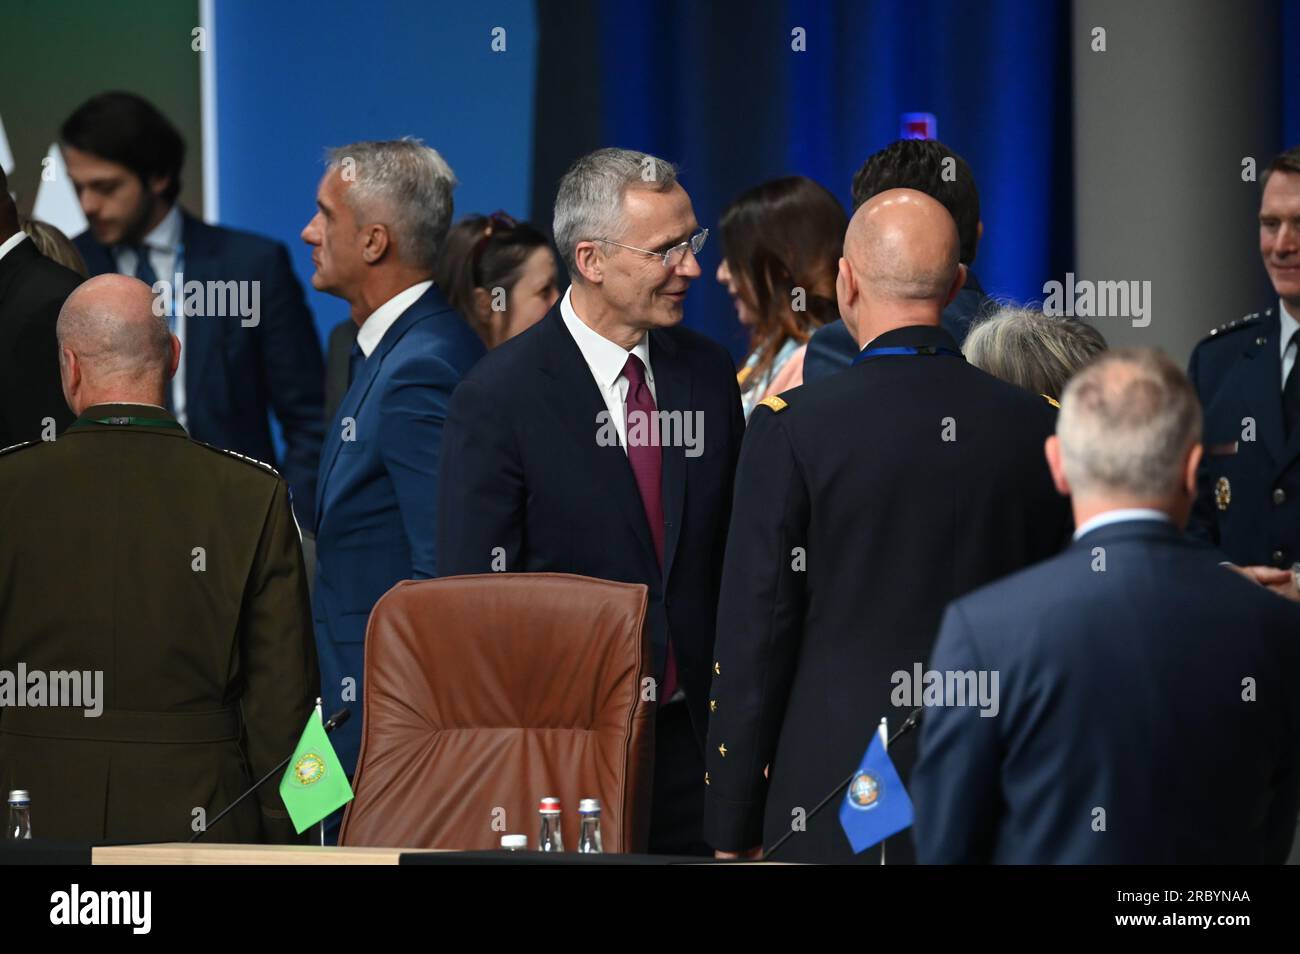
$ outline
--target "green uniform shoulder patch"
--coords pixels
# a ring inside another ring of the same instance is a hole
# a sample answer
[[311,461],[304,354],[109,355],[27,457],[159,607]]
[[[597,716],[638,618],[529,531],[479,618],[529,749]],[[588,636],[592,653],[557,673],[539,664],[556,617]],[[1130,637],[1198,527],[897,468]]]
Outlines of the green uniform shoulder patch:
[[761,406],[767,407],[775,413],[778,413],[788,407],[788,403],[782,398],[778,396],[770,396],[757,403]]
[[190,438],[194,443],[226,456],[232,457],[258,467],[277,477],[281,476],[276,469],[266,463],[231,450]]

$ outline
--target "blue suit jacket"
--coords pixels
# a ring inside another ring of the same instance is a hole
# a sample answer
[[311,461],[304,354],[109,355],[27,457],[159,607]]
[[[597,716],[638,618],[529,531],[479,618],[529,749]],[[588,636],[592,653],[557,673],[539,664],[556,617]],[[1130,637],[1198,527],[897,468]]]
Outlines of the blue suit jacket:
[[337,753],[350,774],[355,764],[360,742],[364,636],[369,614],[376,601],[400,580],[430,578],[436,574],[437,478],[444,420],[453,390],[484,351],[483,343],[433,286],[399,317],[359,368],[327,432],[318,479],[317,559],[313,603],[324,709],[331,712],[346,704],[356,716],[332,735]]
[[[187,320],[182,358],[185,370],[187,430],[194,438],[277,466],[290,484],[295,514],[301,527],[309,532],[314,526],[315,481],[323,432],[323,393],[324,369],[320,343],[300,285],[291,268],[288,252],[281,243],[253,234],[206,224],[183,212],[184,281],[260,281],[258,324],[245,327],[238,318],[193,317]],[[86,231],[74,239],[92,276],[117,271],[111,251]],[[286,444],[283,459],[277,461],[268,414],[273,409]],[[173,275],[157,277],[171,283]]]
[[[859,348],[841,318],[828,324],[814,333],[807,345],[803,369],[803,383],[808,384],[848,367],[857,356]],[[990,301],[973,271],[968,269],[966,283],[943,312],[940,324],[960,346],[975,321],[984,314]]]
[[[996,671],[999,675],[999,712],[986,718],[974,707],[925,708],[920,757],[911,779],[918,860],[931,863],[1280,863],[1288,856],[1300,799],[1300,608],[1216,564],[1219,554],[1164,523],[1138,520],[1112,524],[1089,532],[1064,553],[950,604],[928,668],[937,671]],[[1244,701],[1246,679],[1253,680],[1254,701]]]

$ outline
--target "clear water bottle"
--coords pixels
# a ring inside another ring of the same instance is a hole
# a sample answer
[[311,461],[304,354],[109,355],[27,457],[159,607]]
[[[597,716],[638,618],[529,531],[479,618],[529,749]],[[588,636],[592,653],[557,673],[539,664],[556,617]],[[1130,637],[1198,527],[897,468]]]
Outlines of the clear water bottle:
[[503,851],[522,851],[527,850],[527,836],[523,834],[506,834],[501,836],[500,842],[500,846]]
[[561,803],[557,797],[543,797],[539,805],[539,812],[540,818],[539,851],[548,852],[564,852],[561,830]]
[[591,798],[581,800],[579,805],[580,823],[580,829],[577,852],[582,853],[603,853],[600,824],[601,808],[599,800]]
[[30,811],[30,793],[26,790],[11,790],[8,796],[9,812],[6,836],[7,840],[28,840],[32,838]]

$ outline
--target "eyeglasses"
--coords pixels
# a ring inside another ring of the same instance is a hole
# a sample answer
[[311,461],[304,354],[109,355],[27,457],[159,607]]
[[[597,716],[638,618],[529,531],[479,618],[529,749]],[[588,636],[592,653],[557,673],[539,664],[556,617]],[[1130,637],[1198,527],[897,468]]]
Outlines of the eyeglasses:
[[677,267],[682,261],[688,248],[693,254],[698,255],[702,249],[709,234],[709,229],[703,228],[688,240],[663,251],[654,251],[632,246],[602,238],[598,238],[593,240],[640,252],[649,255],[660,258],[665,268],[670,269]]

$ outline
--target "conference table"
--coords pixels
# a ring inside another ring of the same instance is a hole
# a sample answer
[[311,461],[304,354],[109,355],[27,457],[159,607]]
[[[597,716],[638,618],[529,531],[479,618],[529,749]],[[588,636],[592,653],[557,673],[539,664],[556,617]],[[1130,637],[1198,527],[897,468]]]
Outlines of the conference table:
[[592,855],[572,853],[551,854],[534,851],[462,851],[377,847],[179,843],[161,843],[118,845],[94,845],[83,842],[0,842],[0,866],[45,864],[111,866],[137,865],[160,866],[211,865],[373,866],[418,865],[489,865],[572,864],[618,865],[737,864],[696,857],[612,853]]

